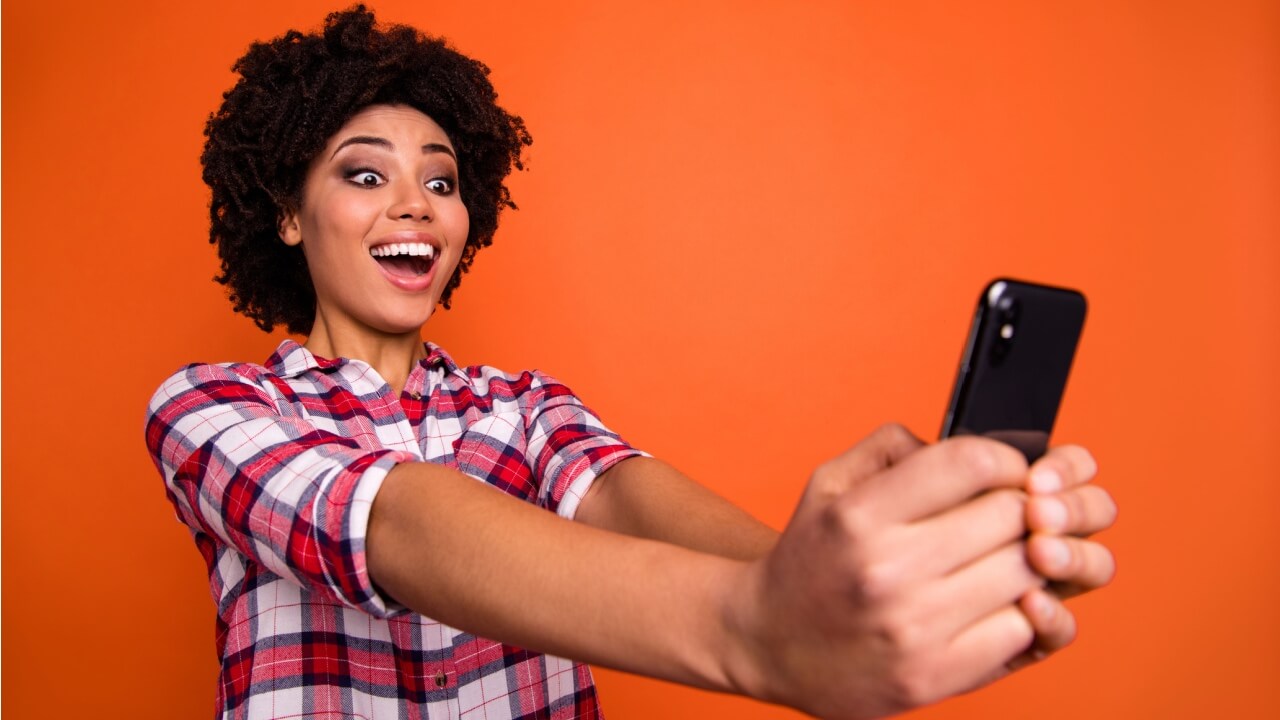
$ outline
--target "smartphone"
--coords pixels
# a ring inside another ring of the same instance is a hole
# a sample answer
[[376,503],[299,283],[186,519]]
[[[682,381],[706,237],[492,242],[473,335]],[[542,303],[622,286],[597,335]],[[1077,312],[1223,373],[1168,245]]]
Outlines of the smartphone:
[[942,438],[973,433],[1003,441],[1021,450],[1030,463],[1045,453],[1084,323],[1087,304],[1082,292],[1004,278],[991,281],[980,296],[943,425]]

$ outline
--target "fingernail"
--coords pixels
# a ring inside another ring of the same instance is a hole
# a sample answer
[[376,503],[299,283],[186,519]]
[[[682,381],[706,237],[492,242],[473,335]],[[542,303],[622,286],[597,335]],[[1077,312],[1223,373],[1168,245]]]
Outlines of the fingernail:
[[1070,560],[1070,552],[1065,542],[1059,539],[1053,538],[1047,538],[1043,540],[1044,546],[1044,551],[1047,564],[1053,569],[1061,569],[1066,568]]
[[1062,489],[1063,483],[1060,475],[1053,469],[1046,467],[1036,468],[1029,478],[1029,487],[1031,491],[1038,493],[1052,493],[1057,492]]
[[1067,519],[1067,510],[1064,504],[1056,498],[1046,497],[1038,497],[1030,499],[1033,509],[1031,515],[1038,525],[1035,529],[1054,532],[1061,531],[1066,527]]
[[1045,595],[1037,592],[1032,598],[1033,612],[1043,621],[1051,621],[1055,613],[1054,603]]

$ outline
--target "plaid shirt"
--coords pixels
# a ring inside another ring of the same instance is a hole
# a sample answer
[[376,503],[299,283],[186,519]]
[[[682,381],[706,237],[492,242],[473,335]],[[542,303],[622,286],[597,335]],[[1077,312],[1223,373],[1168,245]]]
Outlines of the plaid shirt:
[[538,371],[509,376],[486,366],[459,368],[443,350],[427,343],[427,357],[413,369],[399,398],[367,363],[318,358],[295,342],[285,340],[264,366],[248,364],[190,365],[169,378],[151,399],[146,426],[147,445],[166,483],[168,496],[208,565],[212,595],[217,607],[216,643],[221,662],[217,701],[220,718],[592,718],[599,714],[592,677],[584,665],[483,639],[415,614],[378,593],[367,574],[365,541],[370,505],[388,471],[397,463],[426,461],[447,465],[570,519],[594,478],[618,461],[639,454],[608,429],[564,386]]

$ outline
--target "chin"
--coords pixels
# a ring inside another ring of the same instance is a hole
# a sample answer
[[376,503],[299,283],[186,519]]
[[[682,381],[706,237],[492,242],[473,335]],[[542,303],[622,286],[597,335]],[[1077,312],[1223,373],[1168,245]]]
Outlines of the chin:
[[392,318],[383,318],[381,322],[371,323],[371,325],[380,331],[389,335],[402,335],[419,332],[424,324],[433,316],[434,312],[408,314]]

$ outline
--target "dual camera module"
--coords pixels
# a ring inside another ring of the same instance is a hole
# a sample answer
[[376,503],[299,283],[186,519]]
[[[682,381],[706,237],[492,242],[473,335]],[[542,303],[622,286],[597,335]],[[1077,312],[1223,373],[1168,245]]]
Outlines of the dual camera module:
[[997,287],[993,287],[992,295],[994,300],[992,318],[992,324],[995,329],[995,335],[991,344],[990,362],[992,366],[1000,365],[1007,357],[1012,348],[1016,333],[1021,312],[1021,303],[1015,298],[1006,295],[1002,296]]

